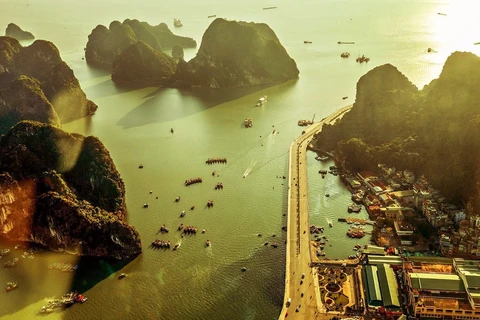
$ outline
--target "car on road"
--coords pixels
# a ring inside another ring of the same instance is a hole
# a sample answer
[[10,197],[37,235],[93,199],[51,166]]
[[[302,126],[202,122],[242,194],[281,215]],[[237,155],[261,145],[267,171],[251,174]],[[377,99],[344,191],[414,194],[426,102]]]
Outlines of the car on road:
[[299,312],[301,305],[298,305],[297,309],[296,307],[296,312]]
[[288,298],[287,302],[286,303],[286,307],[289,307],[291,303],[291,298]]
[[306,278],[305,277],[305,273],[302,273],[302,279]]

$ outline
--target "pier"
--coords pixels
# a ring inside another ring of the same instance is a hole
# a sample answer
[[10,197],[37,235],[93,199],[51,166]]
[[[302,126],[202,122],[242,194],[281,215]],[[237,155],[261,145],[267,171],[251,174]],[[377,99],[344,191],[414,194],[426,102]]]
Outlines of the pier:
[[327,319],[320,297],[316,272],[312,267],[312,260],[309,227],[310,229],[308,198],[307,164],[306,155],[307,149],[315,133],[321,130],[324,123],[332,123],[346,112],[350,110],[351,106],[336,110],[338,111],[305,129],[304,133],[291,144],[289,156],[289,175],[287,231],[286,264],[285,289],[283,308],[278,319],[285,319],[288,312],[288,319]]

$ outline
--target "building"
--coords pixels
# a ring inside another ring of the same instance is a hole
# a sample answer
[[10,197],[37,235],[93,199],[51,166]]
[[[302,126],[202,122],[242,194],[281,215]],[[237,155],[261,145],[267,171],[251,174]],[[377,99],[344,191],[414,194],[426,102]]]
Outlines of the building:
[[384,263],[380,263],[376,265],[367,265],[362,269],[364,286],[368,309],[370,311],[374,311],[381,307],[387,312],[401,313],[401,306],[399,301],[398,290],[395,275],[389,264]]
[[431,257],[429,262],[413,261],[405,261],[403,265],[404,293],[407,298],[407,305],[411,305],[413,310],[414,316],[423,319],[429,318],[448,319],[480,319],[480,274],[479,261],[472,261],[460,259],[453,259],[448,260],[444,258],[435,259]]
[[372,311],[381,306],[382,306],[382,297],[380,289],[380,286],[377,273],[378,269],[377,266],[367,265],[362,268],[364,288],[365,288],[365,295],[367,302],[368,310]]

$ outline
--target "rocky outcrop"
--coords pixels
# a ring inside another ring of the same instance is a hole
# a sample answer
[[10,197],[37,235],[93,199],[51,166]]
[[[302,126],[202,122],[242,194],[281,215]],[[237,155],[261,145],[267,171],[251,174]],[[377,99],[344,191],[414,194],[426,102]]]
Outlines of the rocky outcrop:
[[298,77],[299,72],[295,62],[288,54],[271,28],[265,24],[240,22],[216,18],[211,24],[203,35],[201,46],[195,58],[188,62],[188,69],[183,66],[179,71],[184,75],[178,75],[172,79],[172,86],[197,86],[217,88],[228,87],[238,87],[265,84],[273,85]]
[[9,23],[7,27],[5,32],[5,36],[14,38],[18,40],[32,40],[35,38],[32,33],[23,30],[17,25],[13,23]]
[[0,87],[0,134],[4,134],[13,126],[18,122],[22,120],[33,120],[53,125],[54,126],[60,126],[60,120],[57,115],[52,104],[48,100],[45,96],[37,80],[25,76],[21,76]]
[[130,46],[114,60],[112,67],[112,80],[117,83],[122,84],[127,84],[130,86],[158,86],[164,84],[175,72],[175,60],[171,57],[161,52],[156,50],[146,43],[142,41],[138,42]]
[[172,48],[172,52],[171,53],[173,58],[177,60],[182,59],[184,59],[184,51],[182,47],[178,45],[176,45]]
[[141,22],[137,20],[126,19],[122,24],[118,21],[113,21],[108,28],[102,25],[97,26],[88,37],[85,55],[87,62],[91,64],[110,67],[115,59],[126,49],[138,41],[142,41],[158,51],[173,48],[176,44],[184,48],[191,47],[196,47],[196,42],[191,38],[174,35],[169,29],[167,25],[163,23],[156,26],[152,26],[146,22]]
[[107,150],[97,138],[67,133],[53,126],[29,121],[22,121],[0,138],[0,234],[7,239],[15,241],[30,241],[45,245],[53,250],[64,251],[84,255],[127,259],[141,252],[141,245],[139,233],[125,222],[125,186]]
[[[97,107],[92,101],[88,100],[73,72],[61,58],[58,50],[53,43],[42,40],[38,40],[28,47],[23,47],[16,39],[9,37],[0,37],[0,89],[5,89],[12,86],[11,81],[18,78],[23,75],[34,80],[37,86],[34,91],[39,87],[48,101],[52,104],[59,119],[63,122],[72,120],[91,115],[96,111]],[[32,92],[32,95],[39,95],[39,92]],[[7,99],[4,95],[3,100]],[[10,97],[16,99],[19,97]]]

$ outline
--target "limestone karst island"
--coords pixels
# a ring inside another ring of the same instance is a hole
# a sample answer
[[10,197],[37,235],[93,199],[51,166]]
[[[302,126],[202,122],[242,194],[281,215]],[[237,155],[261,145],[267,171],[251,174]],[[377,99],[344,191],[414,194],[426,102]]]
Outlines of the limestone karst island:
[[404,1],[397,5],[383,1],[282,1],[263,3],[252,1],[56,1],[37,0],[33,2],[5,1],[1,3],[0,17],[6,32],[0,36],[0,253],[1,319],[33,319],[46,316],[65,319],[296,320],[480,320],[480,165],[480,93],[480,25],[475,1],[434,0]]

